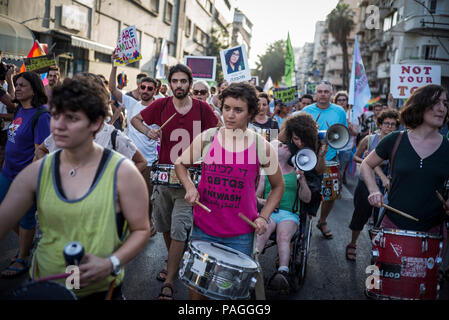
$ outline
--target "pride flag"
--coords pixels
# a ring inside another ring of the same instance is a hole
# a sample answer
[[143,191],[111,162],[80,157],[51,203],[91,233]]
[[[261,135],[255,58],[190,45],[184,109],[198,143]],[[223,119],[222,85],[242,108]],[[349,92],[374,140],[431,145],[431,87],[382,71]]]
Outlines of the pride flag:
[[370,105],[372,105],[380,100],[381,98],[379,95],[378,97],[370,99],[367,104]]
[[[34,44],[27,56],[27,58],[32,58],[42,56],[47,54],[43,48],[36,39],[34,43]],[[19,73],[25,72],[26,70],[24,62],[22,65]]]

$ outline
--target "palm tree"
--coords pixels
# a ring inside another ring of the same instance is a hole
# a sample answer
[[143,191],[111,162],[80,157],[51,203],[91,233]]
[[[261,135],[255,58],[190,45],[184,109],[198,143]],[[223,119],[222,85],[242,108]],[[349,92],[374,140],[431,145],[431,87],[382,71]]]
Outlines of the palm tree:
[[349,5],[340,2],[337,5],[327,17],[326,22],[327,28],[330,33],[338,44],[341,46],[343,54],[343,89],[347,90],[348,85],[349,65],[347,42],[347,40],[352,30],[354,25],[353,16],[354,15],[353,11],[349,9]]

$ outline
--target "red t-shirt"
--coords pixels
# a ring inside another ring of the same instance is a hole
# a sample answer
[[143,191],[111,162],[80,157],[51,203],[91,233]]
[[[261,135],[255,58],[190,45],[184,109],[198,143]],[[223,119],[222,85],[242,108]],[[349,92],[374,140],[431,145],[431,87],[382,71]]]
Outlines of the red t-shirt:
[[210,128],[216,127],[218,123],[218,119],[213,111],[208,104],[202,101],[192,98],[192,108],[187,114],[182,115],[176,111],[173,102],[173,97],[169,97],[159,99],[155,101],[140,113],[144,121],[148,125],[154,124],[161,126],[176,112],[176,116],[162,129],[161,145],[159,157],[159,164],[173,164],[182,153],[192,142],[195,137],[202,132]]

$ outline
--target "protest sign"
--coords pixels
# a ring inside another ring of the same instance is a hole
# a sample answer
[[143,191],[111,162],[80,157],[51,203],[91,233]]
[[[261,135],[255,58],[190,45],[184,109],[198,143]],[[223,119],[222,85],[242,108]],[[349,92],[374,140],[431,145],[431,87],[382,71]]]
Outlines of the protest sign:
[[192,71],[193,79],[198,80],[210,80],[214,81],[216,73],[216,57],[206,56],[185,56],[185,63]]
[[250,81],[249,82],[255,86],[258,86],[259,84],[259,77],[257,76],[252,76]]
[[37,73],[44,73],[48,72],[50,66],[57,65],[56,62],[54,54],[50,54],[52,55],[45,55],[37,57],[31,58],[26,58],[22,61],[24,61],[25,69],[27,71],[33,71]]
[[315,93],[316,88],[319,83],[317,82],[306,82],[305,85],[305,90],[306,94],[309,94],[314,95]]
[[390,92],[395,99],[406,99],[418,88],[427,84],[441,84],[441,66],[437,65],[425,65],[393,64],[390,70]]
[[274,96],[275,104],[279,103],[284,106],[292,106],[296,104],[299,100],[299,98],[297,90],[297,86],[291,86],[293,87],[283,88],[276,88],[274,92]]
[[248,81],[251,80],[251,73],[250,68],[248,62],[247,54],[245,45],[238,46],[223,50],[220,53],[222,67],[224,78],[228,83]]
[[119,58],[114,60],[114,66],[119,66],[128,64],[133,63],[142,59],[142,55],[141,55],[139,47],[139,43],[135,26],[131,26],[123,30],[120,35],[117,43],[116,52]]

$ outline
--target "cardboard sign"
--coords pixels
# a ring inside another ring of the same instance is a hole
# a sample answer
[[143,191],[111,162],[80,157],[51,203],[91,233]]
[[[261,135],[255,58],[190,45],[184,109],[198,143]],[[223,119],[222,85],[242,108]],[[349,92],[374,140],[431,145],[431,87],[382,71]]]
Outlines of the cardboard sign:
[[47,55],[31,58],[26,58],[24,59],[24,63],[26,71],[33,71],[37,73],[44,73],[48,72],[50,66],[57,66],[54,54],[51,55]]
[[257,76],[252,76],[250,81],[249,82],[255,86],[258,86],[259,84],[259,77]]
[[238,46],[227,49],[221,51],[220,54],[221,61],[224,78],[228,83],[248,81],[251,80],[251,71],[248,62],[247,54],[245,45]]
[[279,103],[284,106],[292,106],[296,104],[299,100],[299,96],[297,90],[297,86],[291,86],[293,87],[283,88],[276,88],[274,92],[274,96],[275,104]]
[[192,71],[193,79],[198,80],[209,80],[214,81],[216,74],[216,57],[206,56],[185,56],[185,63]]
[[128,64],[133,63],[142,59],[142,56],[140,52],[138,39],[136,29],[134,25],[123,30],[120,35],[117,43],[116,52],[119,58],[114,60],[114,66],[119,66]]
[[437,65],[408,65],[392,64],[390,71],[390,91],[395,99],[404,99],[409,97],[419,87],[429,84],[441,84],[441,66]]

